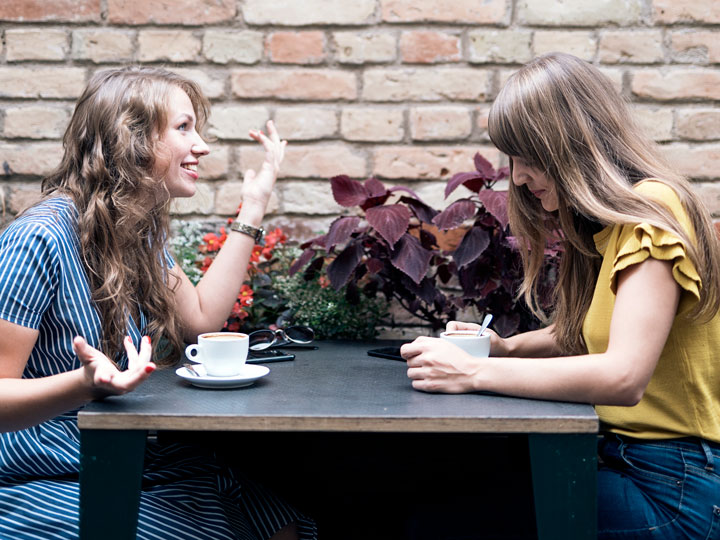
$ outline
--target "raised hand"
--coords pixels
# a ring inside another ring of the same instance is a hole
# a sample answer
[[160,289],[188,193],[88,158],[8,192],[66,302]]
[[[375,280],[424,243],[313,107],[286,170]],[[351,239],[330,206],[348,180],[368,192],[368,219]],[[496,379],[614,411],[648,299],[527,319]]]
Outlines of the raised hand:
[[130,337],[125,337],[124,344],[129,362],[126,371],[120,371],[116,366],[105,354],[91,346],[82,338],[78,336],[73,339],[73,348],[81,362],[86,380],[90,387],[93,397],[97,399],[110,395],[119,395],[127,393],[133,390],[141,383],[156,369],[156,365],[151,361],[152,349],[149,337],[145,336],[141,341],[141,346],[139,352],[135,347]]
[[249,136],[253,139],[262,144],[265,150],[265,158],[258,172],[251,169],[245,170],[243,186],[243,204],[247,201],[256,201],[264,206],[268,201],[276,179],[284,154],[287,141],[281,140],[274,124],[270,119],[267,123],[267,135],[260,130],[249,130]]

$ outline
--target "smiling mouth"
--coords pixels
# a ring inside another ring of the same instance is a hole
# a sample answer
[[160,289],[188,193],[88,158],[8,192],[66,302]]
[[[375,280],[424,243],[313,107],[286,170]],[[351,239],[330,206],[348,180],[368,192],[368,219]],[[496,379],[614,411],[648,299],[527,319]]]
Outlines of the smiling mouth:
[[197,173],[197,164],[181,164],[181,168],[192,172]]

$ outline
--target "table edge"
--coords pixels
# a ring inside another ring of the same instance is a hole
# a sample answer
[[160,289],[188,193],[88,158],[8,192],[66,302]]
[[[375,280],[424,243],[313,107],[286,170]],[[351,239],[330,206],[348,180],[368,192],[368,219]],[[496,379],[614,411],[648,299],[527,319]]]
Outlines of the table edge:
[[247,416],[219,415],[198,417],[191,415],[169,415],[151,416],[140,414],[112,414],[81,412],[78,416],[78,428],[88,430],[172,430],[195,431],[267,431],[310,432],[417,432],[509,433],[599,433],[599,422],[596,417],[564,418],[486,418],[428,417],[422,418],[355,416],[313,416],[309,417],[287,416]]

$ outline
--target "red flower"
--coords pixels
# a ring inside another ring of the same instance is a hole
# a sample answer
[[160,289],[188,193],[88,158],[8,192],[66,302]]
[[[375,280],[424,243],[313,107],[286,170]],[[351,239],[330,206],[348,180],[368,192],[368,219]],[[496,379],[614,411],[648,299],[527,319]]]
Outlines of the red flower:
[[212,263],[213,262],[213,258],[206,256],[203,260],[200,269],[202,273],[205,273]]

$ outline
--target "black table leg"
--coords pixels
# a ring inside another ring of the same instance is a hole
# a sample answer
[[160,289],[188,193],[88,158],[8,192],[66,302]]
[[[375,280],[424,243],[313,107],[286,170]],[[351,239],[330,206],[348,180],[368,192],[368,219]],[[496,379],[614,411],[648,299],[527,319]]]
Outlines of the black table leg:
[[114,430],[81,430],[80,465],[80,540],[135,540],[136,536],[145,445],[147,431],[141,430],[118,431]]
[[537,528],[539,540],[574,539],[597,539],[597,438],[596,434],[529,434],[528,438],[531,464]]

